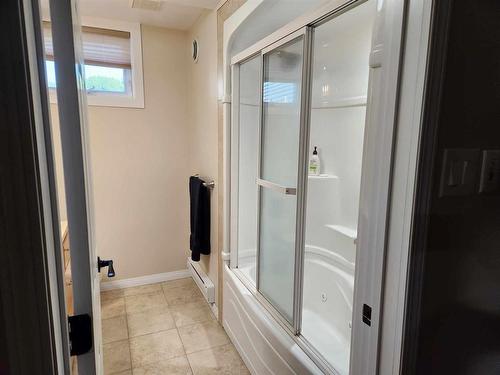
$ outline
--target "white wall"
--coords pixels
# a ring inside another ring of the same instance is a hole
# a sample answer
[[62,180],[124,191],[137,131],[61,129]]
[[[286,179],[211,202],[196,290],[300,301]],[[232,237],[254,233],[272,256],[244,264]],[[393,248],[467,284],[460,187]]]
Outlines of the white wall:
[[[142,26],[142,36],[145,102],[145,109],[102,107],[92,106],[88,108],[88,118],[90,129],[90,148],[93,172],[97,249],[101,258],[109,258],[115,260],[116,280],[184,269],[189,247],[189,230],[188,177],[191,172],[189,157],[190,152],[187,99],[188,95],[186,53],[188,46],[187,33],[150,26]],[[60,146],[56,104],[51,107],[56,151],[56,163],[58,174],[58,186],[62,187]],[[61,218],[65,217],[64,197],[59,191],[62,211]]]
[[[186,64],[188,71],[188,89],[189,95],[187,106],[190,140],[190,172],[199,173],[201,177],[215,180],[215,188],[211,194],[211,256],[202,255],[201,264],[213,282],[217,286],[219,245],[218,241],[218,206],[217,197],[220,186],[218,175],[218,140],[219,134],[218,130],[217,95],[217,16],[215,11],[205,11],[188,32],[188,45],[189,49],[193,39],[197,39],[199,44],[199,58],[197,64],[192,61],[190,53],[186,55]],[[217,297],[218,288],[216,288],[216,301]]]

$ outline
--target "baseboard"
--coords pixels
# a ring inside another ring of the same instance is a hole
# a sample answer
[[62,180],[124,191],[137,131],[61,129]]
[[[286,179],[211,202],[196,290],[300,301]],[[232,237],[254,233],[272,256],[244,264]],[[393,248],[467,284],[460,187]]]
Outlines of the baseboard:
[[216,304],[214,303],[210,303],[208,304],[216,320],[218,320],[218,308]]
[[156,283],[178,279],[184,278],[191,277],[191,273],[186,269],[185,270],[181,270],[163,273],[155,274],[132,278],[116,280],[101,282],[100,289],[103,291],[115,289],[120,289]]

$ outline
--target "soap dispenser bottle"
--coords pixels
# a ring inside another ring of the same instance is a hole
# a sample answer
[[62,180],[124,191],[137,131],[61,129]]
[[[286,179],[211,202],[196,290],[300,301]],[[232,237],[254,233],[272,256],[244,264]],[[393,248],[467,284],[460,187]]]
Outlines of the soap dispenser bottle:
[[320,160],[318,155],[317,146],[314,146],[314,150],[312,154],[311,158],[309,162],[309,174],[317,176],[320,175]]

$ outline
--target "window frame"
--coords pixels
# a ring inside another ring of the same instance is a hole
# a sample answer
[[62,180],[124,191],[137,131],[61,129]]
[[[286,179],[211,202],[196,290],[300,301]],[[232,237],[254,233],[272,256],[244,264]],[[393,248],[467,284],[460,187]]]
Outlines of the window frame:
[[[138,108],[144,108],[144,92],[143,73],[142,50],[142,44],[141,25],[137,22],[130,22],[91,17],[82,17],[82,26],[86,26],[114,30],[130,32],[130,45],[131,63],[130,76],[132,91],[132,95],[94,91],[87,91],[87,104],[90,106],[104,106],[115,107]],[[49,88],[49,95],[50,103],[57,104],[56,88]]]

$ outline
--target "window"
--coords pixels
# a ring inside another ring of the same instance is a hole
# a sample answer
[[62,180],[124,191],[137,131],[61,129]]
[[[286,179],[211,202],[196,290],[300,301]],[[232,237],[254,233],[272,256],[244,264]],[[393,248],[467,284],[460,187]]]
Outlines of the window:
[[297,87],[296,83],[290,82],[278,82],[266,81],[265,83],[264,81],[263,100],[266,103],[272,103],[287,104],[294,103],[297,98]]
[[104,92],[122,94],[127,94],[131,92],[130,77],[130,68],[106,67],[95,65],[85,64],[85,78],[86,88],[88,92]]
[[[142,57],[140,41],[140,25],[113,21],[105,22],[101,21],[97,23],[94,21],[92,26],[82,26],[82,45],[84,60],[85,84],[88,97],[88,105],[135,107],[144,107],[142,79]],[[46,72],[49,89],[55,89],[57,85],[55,69],[51,24],[44,21],[44,39],[46,58]],[[51,101],[55,102],[55,90],[51,90]]]

